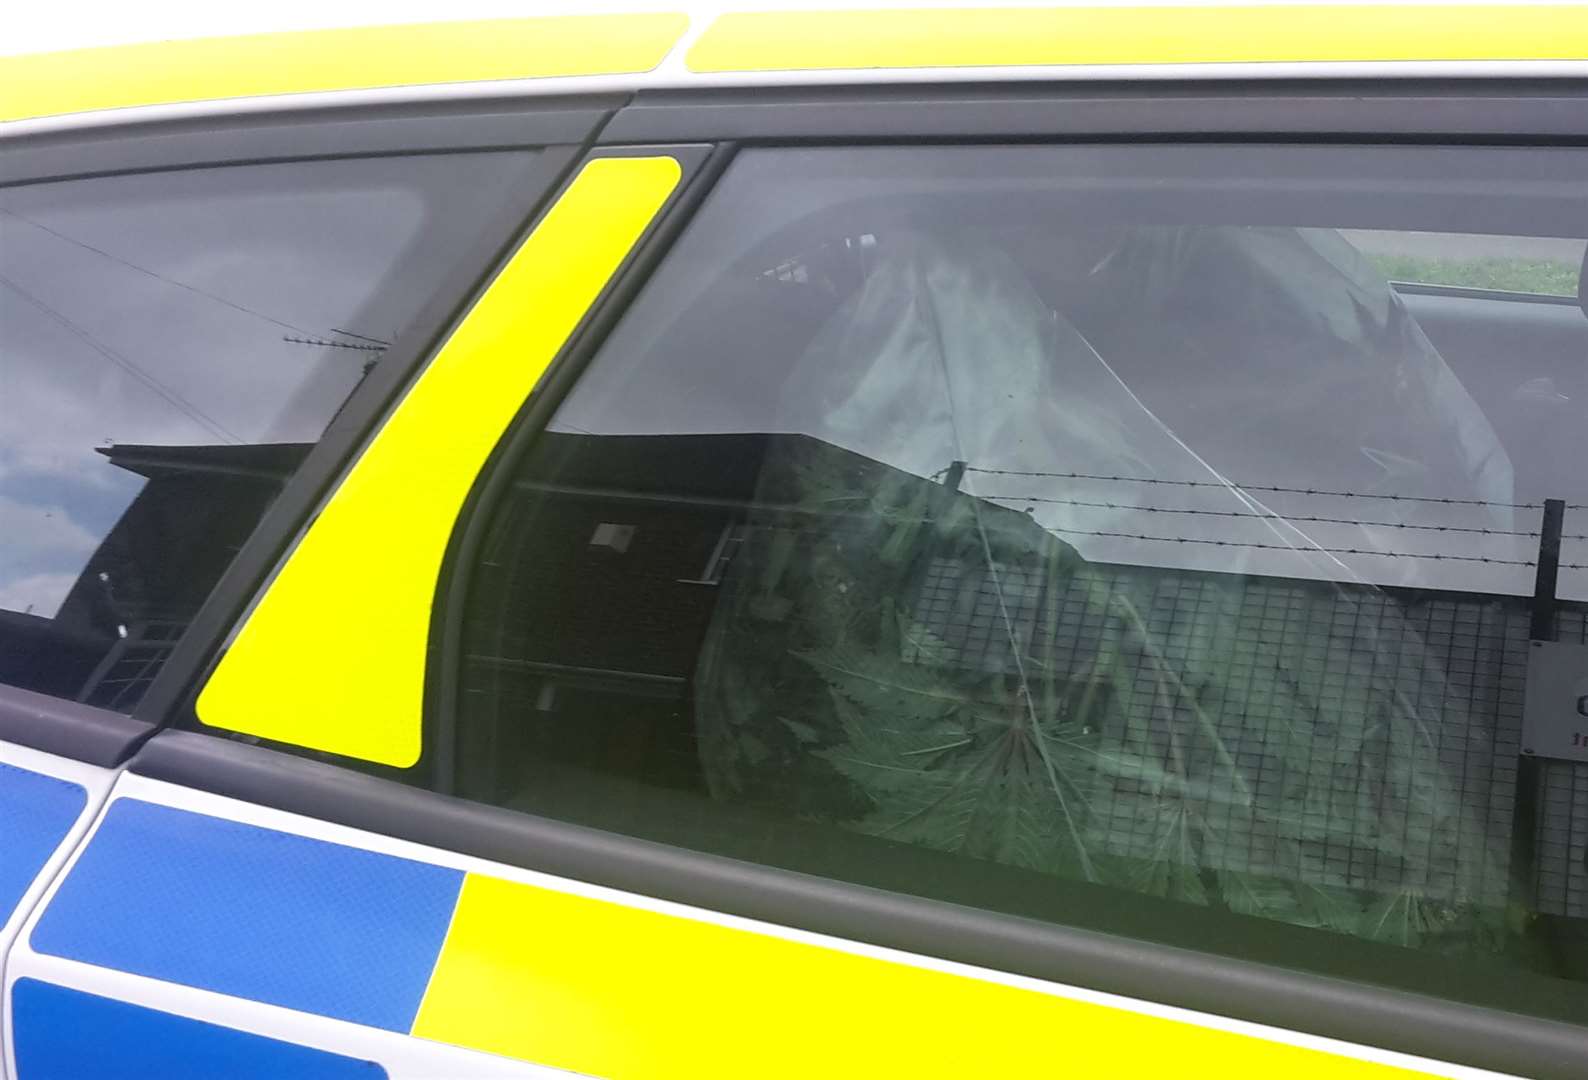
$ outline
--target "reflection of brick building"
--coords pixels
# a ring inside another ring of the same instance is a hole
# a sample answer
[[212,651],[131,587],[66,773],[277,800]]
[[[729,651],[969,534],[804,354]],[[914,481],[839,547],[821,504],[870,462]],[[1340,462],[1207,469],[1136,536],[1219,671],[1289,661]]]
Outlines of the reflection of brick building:
[[[495,525],[471,583],[476,595],[498,594],[499,600],[469,605],[477,620],[491,613],[502,625],[472,624],[466,633],[465,712],[481,722],[463,724],[461,751],[468,774],[510,786],[515,758],[537,750],[576,757],[598,768],[650,773],[660,782],[688,786],[699,780],[690,735],[687,685],[716,604],[722,564],[731,551],[735,526],[743,519],[766,452],[767,436],[609,437],[551,434],[539,441],[530,475],[556,481],[517,480],[511,510]],[[497,719],[566,711],[580,715],[580,731]]]
[[522,600],[502,607],[515,622],[500,629],[501,654],[640,678],[678,679],[687,676],[715,604],[710,565],[726,531],[744,514],[766,441],[757,436],[728,436],[707,440],[601,439],[572,444],[565,466],[553,461],[559,441],[580,436],[551,436],[552,446],[540,456],[544,474],[557,476],[555,485],[521,481],[514,496],[535,501],[533,513],[515,523],[535,536],[522,547],[508,545],[501,554],[517,560],[509,567],[490,555],[476,580],[478,588],[492,588],[491,578],[502,574]]
[[[515,489],[524,509],[506,516],[505,530],[492,537],[474,588],[508,590],[507,599],[489,605],[513,621],[506,626],[476,628],[482,639],[499,642],[497,657],[532,657],[537,664],[607,673],[619,681],[665,680],[677,684],[691,677],[702,638],[716,608],[718,584],[738,545],[752,502],[770,497],[757,489],[770,448],[816,442],[805,436],[745,434],[686,436],[590,436],[552,433],[541,440],[530,473],[555,480],[519,479]],[[906,475],[865,457],[828,447],[826,451],[851,461],[856,471]],[[984,510],[1040,532],[1035,522],[1005,507],[985,503]]]
[[0,612],[0,681],[115,709],[129,709],[143,693],[181,633],[308,449],[304,444],[220,446],[117,446],[99,451],[114,465],[147,478],[143,487],[89,560],[53,619]]

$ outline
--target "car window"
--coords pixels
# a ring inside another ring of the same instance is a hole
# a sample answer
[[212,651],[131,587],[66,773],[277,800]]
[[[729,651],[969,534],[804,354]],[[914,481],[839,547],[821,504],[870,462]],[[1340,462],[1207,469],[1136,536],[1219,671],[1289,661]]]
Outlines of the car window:
[[[760,150],[744,152],[510,475],[471,569],[459,655],[457,790],[477,800],[869,885],[1507,1007],[1581,1018],[1588,804],[1569,800],[1588,766],[1558,759],[1520,770],[1530,624],[1581,643],[1588,589],[1581,461],[1588,321],[1575,306],[1540,305],[1536,322],[1456,296],[1408,306],[1364,236],[1466,232],[1472,251],[1530,230],[1541,238],[1588,234],[1586,160],[1517,150],[1074,146]],[[1518,805],[1548,807],[1520,846]],[[1543,525],[1548,501],[1566,503],[1563,530]]]
[[124,711],[135,705],[225,567],[348,396],[459,257],[530,155],[506,153],[295,162],[82,179],[0,189],[0,682]]
[[1396,282],[1573,298],[1577,297],[1585,247],[1583,239],[1431,232],[1352,229],[1343,234],[1385,276]]

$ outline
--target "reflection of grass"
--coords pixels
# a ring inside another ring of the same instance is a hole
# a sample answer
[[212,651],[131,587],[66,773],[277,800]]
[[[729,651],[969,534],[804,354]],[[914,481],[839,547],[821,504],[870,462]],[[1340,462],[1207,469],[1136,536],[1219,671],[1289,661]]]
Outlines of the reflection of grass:
[[1558,261],[1495,257],[1468,259],[1371,254],[1367,257],[1391,280],[1554,295],[1575,296],[1578,290],[1579,264]]

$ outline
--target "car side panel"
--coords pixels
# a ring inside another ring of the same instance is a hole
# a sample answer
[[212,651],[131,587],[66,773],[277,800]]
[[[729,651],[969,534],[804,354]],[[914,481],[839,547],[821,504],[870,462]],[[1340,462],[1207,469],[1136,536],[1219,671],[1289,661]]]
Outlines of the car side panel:
[[[263,1037],[255,1051],[276,1054],[284,1042],[379,1065],[389,1075],[550,1076],[557,1070],[605,1076],[1015,1075],[1047,1059],[1083,1073],[1182,1075],[1208,1069],[1230,1077],[1495,1077],[1489,1073],[851,942],[532,872],[127,774],[120,779],[93,835],[27,925],[6,975],[6,997],[30,1025],[29,1000],[44,983]],[[69,1053],[42,1023],[17,1031],[17,1043],[36,1056]]]
[[125,775],[90,835],[13,945],[5,974],[6,1058],[14,1079],[47,1080],[81,1073],[79,1065],[114,1051],[123,1075],[159,1077],[252,1076],[536,1078],[562,1073],[409,1037],[406,1027],[447,926],[461,871],[312,838],[313,828],[294,834],[176,808],[196,796],[165,784],[162,800],[146,797],[147,782]]
[[[84,835],[111,788],[116,771],[79,762],[8,742],[0,742],[0,978],[5,974],[5,961],[24,921]],[[0,1017],[0,1046],[10,1047],[9,1012]],[[10,1077],[9,1054],[0,1055],[0,1078]]]

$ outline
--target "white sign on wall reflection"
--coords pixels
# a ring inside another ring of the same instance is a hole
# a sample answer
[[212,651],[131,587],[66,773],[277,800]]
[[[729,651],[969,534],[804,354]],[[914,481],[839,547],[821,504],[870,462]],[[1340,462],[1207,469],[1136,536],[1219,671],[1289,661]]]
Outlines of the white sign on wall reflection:
[[1533,756],[1588,762],[1588,644],[1533,641],[1530,648],[1523,721],[1523,752]]

